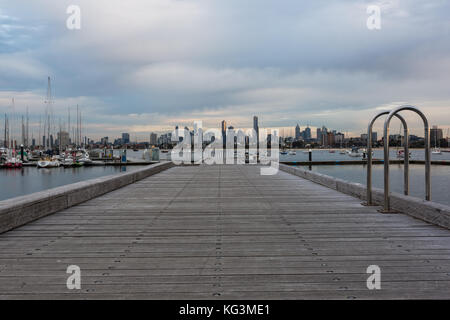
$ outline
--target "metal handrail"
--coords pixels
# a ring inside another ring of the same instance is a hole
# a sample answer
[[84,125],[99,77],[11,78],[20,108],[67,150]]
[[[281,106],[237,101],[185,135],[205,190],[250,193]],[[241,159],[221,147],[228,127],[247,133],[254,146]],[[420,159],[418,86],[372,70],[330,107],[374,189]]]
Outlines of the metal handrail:
[[[367,150],[368,159],[367,164],[367,194],[366,199],[368,207],[369,206],[373,205],[372,198],[372,135],[373,125],[376,120],[381,116],[389,114],[389,111],[384,111],[376,115],[368,125]],[[404,161],[404,194],[407,195],[409,194],[409,136],[407,124],[404,118],[398,114],[394,114],[402,123],[404,130],[404,137],[405,135],[404,144],[404,150],[405,154]]]
[[385,121],[384,126],[384,205],[383,212],[390,212],[389,181],[389,127],[391,119],[398,113],[405,110],[414,112],[422,118],[424,125],[425,154],[425,199],[430,202],[431,198],[431,170],[430,147],[430,131],[427,118],[419,109],[413,106],[407,105],[403,105],[391,111]]

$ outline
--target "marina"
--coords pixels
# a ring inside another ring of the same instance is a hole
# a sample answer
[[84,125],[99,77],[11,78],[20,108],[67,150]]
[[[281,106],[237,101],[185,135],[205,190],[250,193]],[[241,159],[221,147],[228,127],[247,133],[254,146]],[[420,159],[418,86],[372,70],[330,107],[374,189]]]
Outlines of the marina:
[[116,174],[123,172],[130,172],[139,168],[142,166],[88,166],[68,168],[60,167],[57,168],[39,169],[34,165],[33,167],[23,167],[22,169],[8,170],[0,170],[0,180],[5,187],[0,194],[0,201],[37,192],[46,190],[61,186],[104,176]]

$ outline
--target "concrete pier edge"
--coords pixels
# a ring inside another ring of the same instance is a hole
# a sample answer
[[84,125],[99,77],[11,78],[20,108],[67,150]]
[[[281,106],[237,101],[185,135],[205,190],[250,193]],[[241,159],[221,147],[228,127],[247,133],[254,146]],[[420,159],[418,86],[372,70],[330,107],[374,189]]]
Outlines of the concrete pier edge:
[[0,201],[0,234],[40,218],[73,206],[99,196],[163,171],[173,166],[173,162],[161,162],[161,163],[150,165],[138,170],[102,177],[58,187],[43,191],[2,201]]
[[[394,210],[442,227],[450,230],[450,206],[445,205],[430,201],[426,201],[417,197],[407,196],[397,193],[392,192],[390,198],[391,208]],[[306,179],[341,192],[361,199],[366,201],[366,186],[359,183],[355,183],[314,172],[301,168],[283,164],[279,164],[279,169],[290,174]],[[372,196],[374,204],[382,206],[384,200],[384,193],[382,189],[376,188],[372,188]]]

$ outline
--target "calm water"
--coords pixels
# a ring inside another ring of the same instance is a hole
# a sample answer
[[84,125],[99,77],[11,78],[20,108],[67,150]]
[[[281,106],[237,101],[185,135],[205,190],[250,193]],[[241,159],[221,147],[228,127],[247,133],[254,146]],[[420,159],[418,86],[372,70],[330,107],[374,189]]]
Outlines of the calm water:
[[[450,205],[450,166],[432,165],[431,168],[432,192],[432,200],[443,204]],[[313,166],[312,171],[324,174],[345,180],[360,183],[366,185],[366,173],[367,167],[364,165],[337,165],[327,166]],[[410,195],[415,197],[424,198],[425,192],[425,186],[424,182],[425,178],[424,165],[410,165]],[[390,187],[393,192],[403,193],[403,165],[390,165]],[[384,182],[384,165],[374,165],[372,179],[374,187],[383,188]]]
[[94,166],[92,167],[66,168],[37,169],[36,167],[25,167],[21,169],[4,169],[0,170],[0,178],[1,184],[0,201],[11,198],[45,190],[60,186],[87,180],[113,174],[117,174],[121,172],[129,172],[142,167],[140,166]]
[[[338,160],[360,160],[363,158],[353,158],[345,154],[340,154],[338,150],[334,153],[331,153],[327,150],[312,150],[312,160],[315,161]],[[308,161],[309,153],[303,153],[303,149],[301,150],[296,150],[296,155],[280,155],[280,161]],[[412,149],[410,158],[412,160],[424,160],[424,149]],[[440,155],[432,154],[431,157],[432,160],[450,160],[450,153],[444,152]],[[383,159],[383,149],[375,149],[373,159]],[[390,159],[397,159],[396,154],[398,149],[394,148],[390,148]]]

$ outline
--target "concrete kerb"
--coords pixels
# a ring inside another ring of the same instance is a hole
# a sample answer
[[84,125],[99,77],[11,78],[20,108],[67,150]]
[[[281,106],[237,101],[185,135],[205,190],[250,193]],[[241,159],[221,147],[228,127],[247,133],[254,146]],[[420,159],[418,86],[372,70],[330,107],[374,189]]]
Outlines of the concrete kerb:
[[173,162],[163,162],[156,164],[150,165],[138,170],[93,179],[63,186],[35,193],[6,200],[0,202],[0,234],[32,221],[78,204],[112,191],[150,176],[156,174],[173,166]]
[[[450,230],[450,206],[445,205],[430,201],[426,201],[416,197],[408,196],[393,192],[390,196],[391,202],[391,208],[396,211],[406,214],[425,221],[445,228]],[[346,194],[356,197],[362,200],[366,200],[366,186],[314,172],[302,168],[281,164],[279,166],[280,170],[306,179]],[[376,188],[372,188],[372,196],[374,204],[382,206],[384,199],[384,194],[382,189]]]

